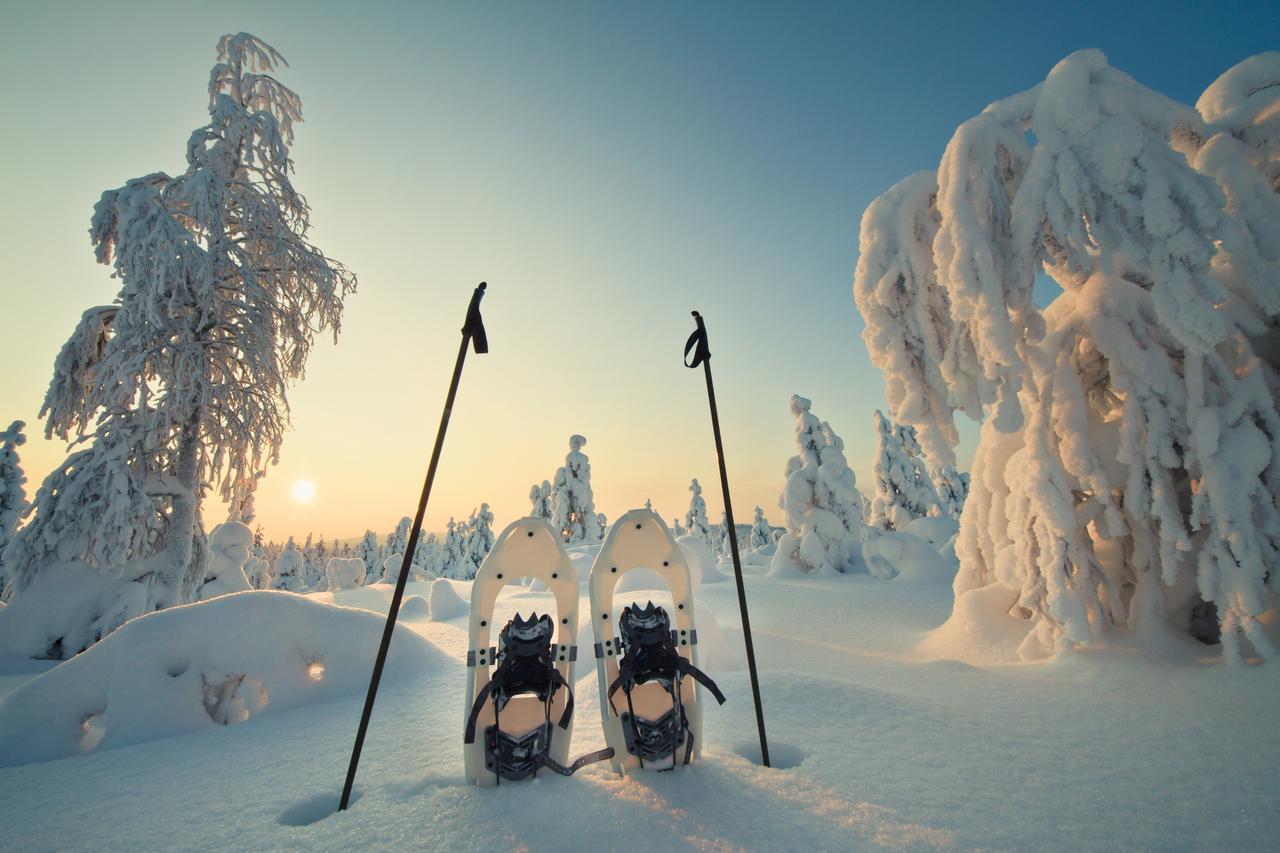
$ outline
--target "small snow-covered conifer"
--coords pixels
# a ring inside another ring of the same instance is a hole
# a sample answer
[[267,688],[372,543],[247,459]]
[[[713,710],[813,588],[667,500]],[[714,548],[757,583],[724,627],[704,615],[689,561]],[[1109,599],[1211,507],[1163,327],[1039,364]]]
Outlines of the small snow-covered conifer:
[[712,542],[707,515],[707,509],[705,501],[702,497],[702,487],[695,477],[688,488],[691,494],[690,506],[684,517],[684,523],[687,528],[687,534],[699,538],[711,548]]
[[295,592],[302,592],[305,588],[305,559],[301,551],[300,552],[291,536],[284,548],[275,562],[272,583],[273,589]]
[[937,511],[939,504],[936,491],[925,469],[913,428],[906,424],[897,428],[877,410],[873,416],[877,437],[877,449],[874,467],[875,489],[869,526],[882,530],[901,530],[913,520]]
[[21,467],[17,448],[26,442],[26,437],[23,433],[24,421],[14,421],[7,430],[0,432],[0,598],[4,598],[10,586],[4,567],[4,552],[16,532],[19,520],[29,508],[24,487],[26,479]]
[[536,484],[531,487],[530,493],[531,509],[530,513],[531,517],[550,521],[552,517],[552,487],[549,481],[543,480],[541,484]]
[[773,542],[773,531],[766,518],[762,507],[756,505],[755,513],[748,543],[752,551],[759,551]]
[[376,534],[371,530],[366,530],[365,534],[357,545],[355,551],[355,556],[364,562],[366,568],[365,583],[372,583],[380,579],[378,569],[380,565],[380,550],[378,546]]
[[570,544],[589,544],[599,542],[603,535],[594,506],[590,477],[590,466],[588,457],[580,451],[587,441],[583,436],[574,434],[569,438],[570,450],[565,459],[565,465],[557,471],[553,495],[551,525],[562,533],[565,541]]
[[795,430],[798,453],[789,459],[786,468],[786,481],[779,505],[785,510],[787,532],[782,536],[771,562],[771,572],[801,571],[828,574],[856,571],[861,565],[862,514],[860,496],[856,488],[854,475],[844,455],[844,443],[827,424],[811,413],[811,400],[794,394],[790,400],[790,410],[796,418]]

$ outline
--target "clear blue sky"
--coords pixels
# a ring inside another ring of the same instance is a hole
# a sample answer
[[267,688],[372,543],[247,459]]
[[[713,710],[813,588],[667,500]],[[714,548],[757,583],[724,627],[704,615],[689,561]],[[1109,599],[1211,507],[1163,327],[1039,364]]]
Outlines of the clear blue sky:
[[[850,292],[860,213],[875,196],[914,170],[934,167],[954,128],[991,101],[1033,85],[1073,49],[1101,47],[1115,66],[1173,98],[1190,103],[1220,72],[1248,55],[1280,46],[1280,13],[1274,3],[741,4],[737,3],[220,3],[9,4],[0,41],[3,181],[0,208],[0,265],[5,272],[0,348],[0,419],[25,418],[32,430],[53,357],[84,308],[111,300],[116,286],[93,260],[85,228],[100,192],[151,170],[180,171],[187,134],[205,120],[205,86],[216,40],[223,32],[250,30],[278,48],[293,65],[280,76],[303,97],[306,122],[297,129],[297,185],[314,204],[314,241],[361,276],[339,346],[321,345],[293,399],[295,430],[261,493],[261,519],[271,535],[385,531],[414,505],[470,288],[481,278],[492,284],[485,308],[494,352],[468,366],[428,526],[489,500],[503,524],[525,511],[529,483],[552,476],[574,431],[588,436],[599,507],[612,517],[650,497],[667,518],[685,511],[689,476],[704,481],[714,522],[721,510],[702,383],[678,361],[693,307],[708,317],[739,520],[759,502],[777,522],[776,498],[792,443],[787,397],[799,391],[843,437],[860,481],[869,476],[871,411],[883,405],[882,384],[867,358]],[[34,438],[24,450],[32,489],[63,453],[62,446]],[[306,506],[288,501],[289,485],[302,476],[316,481],[320,497]]]

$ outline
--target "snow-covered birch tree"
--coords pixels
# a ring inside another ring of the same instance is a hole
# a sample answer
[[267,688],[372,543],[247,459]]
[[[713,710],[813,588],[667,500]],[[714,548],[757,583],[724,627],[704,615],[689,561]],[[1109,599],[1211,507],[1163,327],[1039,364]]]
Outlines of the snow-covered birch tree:
[[52,642],[50,654],[69,657],[137,613],[191,601],[205,575],[207,552],[200,505],[208,490],[235,506],[244,487],[275,461],[289,420],[287,385],[301,378],[316,333],[338,333],[344,297],[355,288],[355,277],[307,241],[310,209],[292,183],[289,149],[301,111],[301,99],[274,76],[284,58],[252,34],[221,37],[209,83],[209,122],[195,130],[186,144],[186,171],[176,176],[155,172],[104,193],[93,211],[90,234],[99,262],[110,265],[121,286],[113,305],[89,309],[57,358],[43,409],[47,435],[89,445],[75,451],[45,480],[34,501],[34,515],[7,552],[19,600],[49,566],[70,564],[119,579],[119,590],[75,609],[78,622],[65,630],[76,642]]
[[[1276,565],[1280,563],[1280,380],[1280,184],[1280,52],[1252,57],[1221,76],[1193,108],[1171,101],[1109,66],[1099,50],[1068,55],[1039,86],[992,104],[955,131],[936,173],[918,173],[889,190],[864,213],[854,290],[873,362],[885,372],[890,415],[918,426],[926,452],[940,466],[953,461],[956,410],[983,422],[958,541],[957,595],[997,582],[1010,590],[1010,613],[1033,623],[1020,654],[1037,658],[1065,645],[1093,643],[1119,625],[1146,637],[1190,627],[1191,613],[1207,604],[1216,610],[1225,657],[1275,656],[1260,620],[1275,604]],[[1063,290],[1043,312],[1030,299],[1036,275],[1049,275]]]

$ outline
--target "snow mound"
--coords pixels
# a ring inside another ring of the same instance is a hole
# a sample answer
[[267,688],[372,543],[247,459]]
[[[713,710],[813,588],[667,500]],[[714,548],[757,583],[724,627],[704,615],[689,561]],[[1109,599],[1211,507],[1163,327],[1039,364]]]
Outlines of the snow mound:
[[398,619],[414,621],[425,621],[430,619],[431,611],[428,600],[420,595],[413,595],[405,598],[398,613]]
[[722,673],[746,669],[745,650],[741,643],[731,644],[727,638],[713,612],[707,607],[695,604],[695,621],[697,632],[698,663],[701,668],[711,673]]
[[430,617],[432,621],[446,621],[467,615],[469,611],[469,606],[458,594],[449,580],[442,578],[438,578],[431,583],[429,595]]
[[959,566],[954,557],[938,553],[928,540],[905,532],[887,531],[871,538],[863,545],[863,556],[871,575],[884,579],[895,579],[907,583],[930,584],[950,584],[954,579]]
[[209,534],[209,561],[206,571],[206,578],[197,595],[198,600],[206,600],[224,594],[249,590],[252,586],[243,568],[253,554],[253,533],[248,526],[239,522],[226,522],[215,527]]
[[943,625],[928,634],[917,649],[930,658],[958,660],[977,665],[1016,662],[1020,660],[1018,649],[1032,627],[1032,622],[1008,615],[1020,594],[998,583],[985,586],[958,595],[951,615]]
[[13,599],[0,617],[0,655],[30,658],[64,659],[79,652],[113,631],[129,619],[147,612],[145,585],[102,574],[78,561],[51,564],[41,571],[24,591]]
[[[691,581],[694,587],[706,582],[709,575],[715,571],[716,561],[706,541],[696,535],[686,535],[678,538],[677,543],[681,549],[689,568]],[[717,582],[714,578],[709,582]]]
[[928,542],[937,550],[941,550],[950,541],[956,536],[959,530],[959,523],[957,519],[946,516],[924,517],[915,519],[903,528],[902,532],[915,536]]
[[327,559],[326,568],[327,589],[332,592],[361,586],[365,580],[366,568],[364,561],[358,558],[346,558],[335,557]]
[[[0,703],[0,766],[44,761],[242,722],[265,713],[286,710],[365,690],[368,683],[370,652],[380,641],[384,620],[374,613],[318,603],[306,597],[271,591],[249,591],[152,613],[132,620],[84,652],[28,682]],[[394,635],[385,673],[394,678],[444,665],[445,659],[422,639],[407,631]]]

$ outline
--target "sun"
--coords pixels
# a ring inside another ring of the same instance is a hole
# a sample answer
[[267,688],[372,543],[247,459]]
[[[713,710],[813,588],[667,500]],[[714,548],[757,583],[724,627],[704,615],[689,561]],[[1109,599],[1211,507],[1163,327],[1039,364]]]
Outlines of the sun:
[[309,503],[315,498],[317,490],[314,482],[308,479],[300,479],[294,482],[291,490],[292,498],[299,503]]

